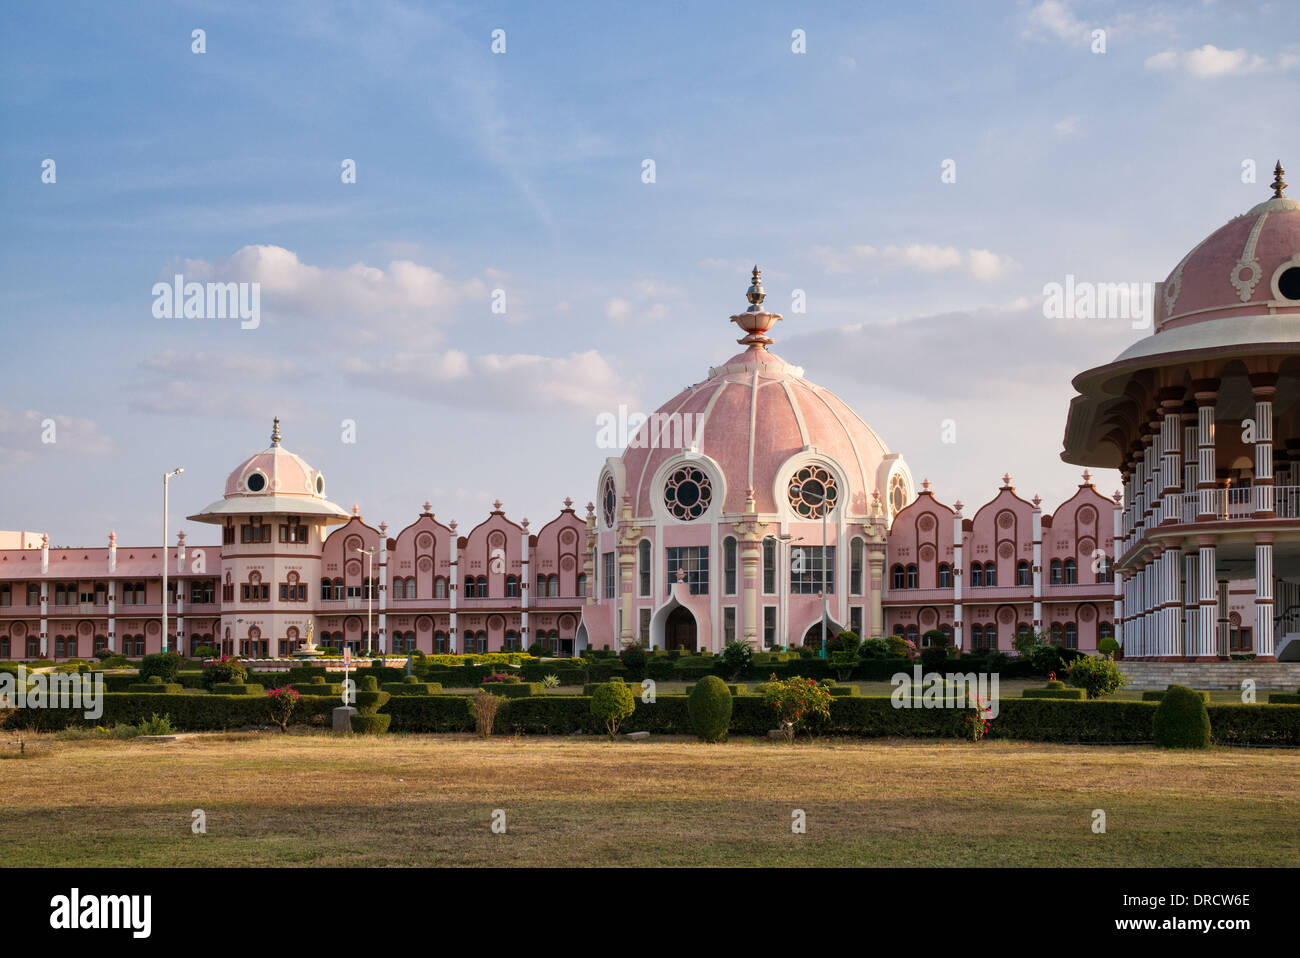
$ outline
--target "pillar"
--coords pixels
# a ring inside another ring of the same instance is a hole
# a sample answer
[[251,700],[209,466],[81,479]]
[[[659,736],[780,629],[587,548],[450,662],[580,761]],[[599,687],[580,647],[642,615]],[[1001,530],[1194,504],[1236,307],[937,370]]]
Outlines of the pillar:
[[1199,661],[1215,661],[1217,657],[1216,625],[1218,600],[1216,566],[1216,547],[1213,538],[1198,538],[1199,556],[1197,561],[1198,573],[1197,595],[1198,599],[1198,638],[1195,658]]
[[1215,500],[1216,481],[1215,430],[1214,416],[1219,382],[1216,378],[1195,381],[1192,387],[1197,409],[1198,484],[1198,521],[1208,521],[1217,517],[1218,506]]
[[[1255,401],[1255,474],[1252,487],[1253,518],[1268,519],[1275,517],[1273,466],[1273,400],[1277,375],[1272,373],[1257,373],[1249,376]],[[1270,638],[1272,622],[1269,618]]]
[[1275,661],[1274,647],[1273,544],[1271,535],[1260,535],[1255,540],[1255,580],[1256,584],[1254,640],[1253,650],[1257,661]]
[[[449,579],[448,594],[450,598],[448,638],[448,652],[455,655],[458,651],[457,616],[459,589],[461,585],[458,564],[458,537],[456,533],[457,523],[453,519],[449,526]],[[521,584],[521,590],[530,589],[530,584],[526,578]]]
[[1229,581],[1225,579],[1218,579],[1218,608],[1217,633],[1218,655],[1226,659],[1229,655]]

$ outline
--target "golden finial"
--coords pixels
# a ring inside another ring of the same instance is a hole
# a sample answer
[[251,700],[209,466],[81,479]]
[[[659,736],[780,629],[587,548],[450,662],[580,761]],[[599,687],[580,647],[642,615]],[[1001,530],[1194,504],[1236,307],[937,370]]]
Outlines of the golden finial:
[[751,284],[747,291],[747,298],[750,304],[749,312],[760,312],[766,295],[762,285],[761,276],[761,270],[755,265],[752,271]]
[[1276,164],[1274,172],[1275,178],[1271,186],[1274,192],[1273,198],[1284,198],[1284,191],[1288,185],[1283,181],[1284,171],[1279,160]]
[[273,421],[273,430],[271,440],[272,445],[279,445],[281,440],[279,425],[280,421],[278,417],[275,417]]

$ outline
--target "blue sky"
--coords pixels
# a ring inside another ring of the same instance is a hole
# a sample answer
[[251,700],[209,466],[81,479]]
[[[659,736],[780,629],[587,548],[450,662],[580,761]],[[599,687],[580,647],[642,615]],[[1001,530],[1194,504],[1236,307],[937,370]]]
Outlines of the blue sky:
[[[1300,163],[1293,108],[1300,68],[1293,13],[1282,3],[731,4],[223,3],[6,5],[0,47],[0,528],[48,531],[56,544],[156,541],[160,473],[184,465],[173,491],[173,521],[204,542],[210,533],[177,520],[219,497],[228,471],[267,442],[272,415],[281,416],[286,445],[326,473],[330,497],[400,529],[428,497],[439,517],[473,525],[500,496],[512,518],[549,519],[566,495],[587,502],[607,451],[596,446],[596,416],[624,404],[647,412],[740,348],[728,316],[741,308],[750,264],[759,263],[779,323],[774,350],[844,397],[945,501],[985,502],[1009,469],[1020,492],[1058,504],[1080,480],[1058,457],[1072,374],[1107,361],[1139,335],[1126,320],[1044,320],[1042,286],[1070,275],[1092,282],[1158,282],[1203,235],[1267,196],[1273,161]],[[194,279],[259,280],[263,323],[153,318],[152,285],[179,271]],[[792,290],[806,292],[807,313],[791,313]],[[356,183],[340,182],[343,160],[356,161]],[[58,424],[56,443],[40,441],[45,418]],[[1105,29],[1106,53],[1091,52],[1093,29]],[[206,31],[206,53],[192,53],[192,30]],[[493,30],[505,30],[506,53],[491,52]],[[44,159],[56,161],[56,182],[40,181]],[[342,420],[356,422],[356,443],[342,442]],[[1244,161],[1257,163],[1257,183],[1242,183]],[[957,442],[942,442],[943,420],[956,422]],[[505,290],[506,313],[491,312],[495,289]],[[792,52],[793,30],[805,31],[806,53]],[[956,161],[956,182],[940,181],[946,159]],[[642,182],[643,160],[655,161],[655,182]]]

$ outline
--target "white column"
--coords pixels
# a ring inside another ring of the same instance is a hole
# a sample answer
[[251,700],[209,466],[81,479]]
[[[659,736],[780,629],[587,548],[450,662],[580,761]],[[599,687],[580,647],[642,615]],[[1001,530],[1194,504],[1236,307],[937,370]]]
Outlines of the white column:
[[1198,519],[1205,520],[1214,519],[1218,510],[1215,500],[1216,480],[1215,428],[1214,418],[1218,384],[1217,380],[1201,381],[1194,385],[1198,420],[1197,434],[1198,450]]
[[1123,512],[1120,506],[1120,500],[1118,492],[1116,498],[1116,508],[1113,513],[1113,534],[1111,575],[1113,591],[1113,606],[1112,617],[1114,638],[1123,648],[1125,632],[1123,625],[1124,604],[1123,599],[1124,578],[1119,574],[1119,561],[1122,554],[1122,534]]
[[1198,575],[1198,631],[1199,639],[1196,655],[1202,658],[1216,657],[1217,653],[1218,583],[1216,572],[1216,547],[1212,541],[1201,540],[1199,544]]
[[[530,591],[528,585],[531,578],[530,545],[530,537],[527,520],[524,520],[522,533],[520,537],[521,571],[521,586],[520,591],[521,615],[520,638],[521,650],[526,651],[531,643],[529,624]],[[588,588],[592,588],[592,583],[588,582]]]
[[1190,546],[1183,552],[1184,560],[1184,625],[1183,629],[1184,639],[1184,654],[1188,657],[1200,656],[1199,607],[1199,564],[1196,550]]
[[1039,505],[1035,505],[1031,520],[1032,549],[1033,625],[1035,632],[1042,632],[1044,625],[1042,578],[1043,559],[1042,544],[1042,513]]
[[[1182,484],[1183,476],[1181,447],[1182,439],[1181,416],[1181,390],[1176,398],[1167,397],[1161,401],[1163,412],[1162,432],[1163,454],[1162,476],[1163,480],[1163,509],[1160,521],[1164,523],[1182,522]],[[1181,574],[1181,570],[1176,570],[1175,575]]]
[[1184,616],[1182,593],[1183,560],[1181,548],[1174,547],[1166,550],[1162,557],[1165,561],[1166,575],[1166,592],[1163,613],[1163,629],[1165,645],[1164,655],[1178,657],[1185,655],[1183,634]]
[[387,594],[388,577],[387,572],[387,547],[386,524],[381,521],[380,525],[379,550],[379,574],[377,578],[377,585],[371,586],[379,589],[379,607],[377,628],[378,632],[379,648],[381,656],[387,655],[389,651],[386,626]]
[[964,648],[963,583],[963,519],[960,503],[957,503],[953,520],[954,564],[953,575],[954,603],[954,641],[957,647]]
[[[1272,518],[1275,511],[1273,469],[1273,416],[1272,409],[1276,378],[1274,374],[1257,374],[1251,376],[1255,406],[1255,472],[1252,490],[1255,518]],[[1272,620],[1270,616],[1269,623],[1270,649],[1271,648]]]
[[1272,659],[1274,654],[1273,544],[1271,538],[1263,538],[1256,541],[1255,550],[1255,577],[1256,583],[1254,649],[1257,658]]

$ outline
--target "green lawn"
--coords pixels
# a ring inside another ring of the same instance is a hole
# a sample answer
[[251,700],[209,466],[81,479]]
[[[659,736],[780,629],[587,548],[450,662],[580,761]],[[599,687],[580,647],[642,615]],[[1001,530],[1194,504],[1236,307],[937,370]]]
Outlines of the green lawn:
[[[0,762],[0,865],[737,865],[1278,866],[1294,864],[1300,851],[1300,751],[1231,748],[1181,754],[1142,747],[1086,747],[1004,742],[781,743],[743,740],[717,745],[661,737],[640,743],[577,737],[475,739],[467,736],[346,736],[266,733],[197,736],[175,742],[28,740],[26,757]],[[207,834],[191,834],[193,809],[207,813]],[[807,834],[790,831],[795,808],[807,813]],[[491,833],[493,809],[506,812],[506,834]],[[1106,834],[1092,833],[1094,808],[1107,815]]]

